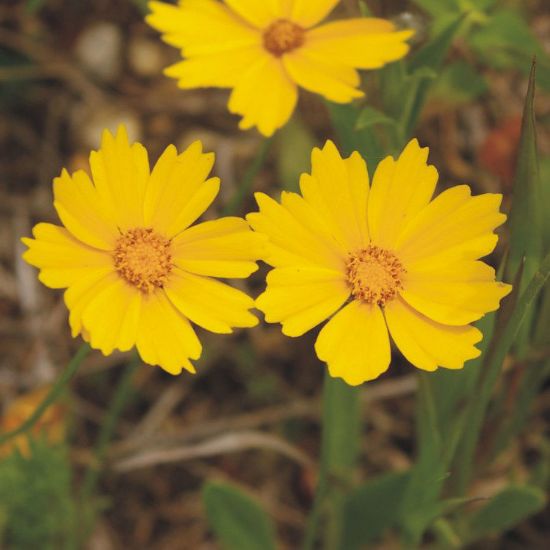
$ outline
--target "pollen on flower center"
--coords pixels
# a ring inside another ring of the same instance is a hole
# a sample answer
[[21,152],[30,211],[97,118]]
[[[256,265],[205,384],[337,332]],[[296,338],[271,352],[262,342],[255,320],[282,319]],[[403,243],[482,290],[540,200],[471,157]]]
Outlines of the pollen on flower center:
[[367,247],[350,254],[346,266],[347,279],[354,298],[369,304],[383,305],[396,296],[399,290],[403,288],[403,277],[406,271],[401,263],[393,252],[374,245],[368,245]]
[[281,57],[284,54],[290,52],[303,45],[305,38],[305,30],[298,25],[286,19],[279,19],[271,24],[264,32],[263,39],[265,49],[277,57]]
[[156,233],[150,228],[135,228],[127,231],[119,237],[113,254],[115,268],[119,275],[128,283],[144,293],[149,293],[156,289],[163,287],[173,267],[170,240]]

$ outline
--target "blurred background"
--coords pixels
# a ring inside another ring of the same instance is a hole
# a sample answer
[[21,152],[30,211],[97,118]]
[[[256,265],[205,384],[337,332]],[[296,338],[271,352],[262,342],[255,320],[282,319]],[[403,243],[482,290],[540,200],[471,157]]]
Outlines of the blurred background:
[[[160,369],[140,366],[127,385],[124,408],[98,472],[97,444],[113,393],[130,355],[92,353],[80,369],[67,396],[42,419],[33,454],[25,438],[18,446],[26,461],[9,459],[13,449],[0,449],[0,539],[10,548],[62,548],[83,511],[91,516],[87,548],[217,549],[206,520],[200,493],[205,479],[232,480],[261,502],[275,521],[282,548],[297,548],[315,487],[315,462],[319,446],[319,403],[324,367],[312,353],[316,331],[296,340],[283,337],[278,326],[261,325],[253,330],[220,337],[199,330],[205,353],[197,363],[197,374],[172,377]],[[238,131],[238,119],[227,112],[227,90],[182,91],[161,71],[180,56],[143,22],[147,3],[140,0],[0,0],[0,418],[3,431],[17,426],[33,410],[80,345],[71,339],[62,293],[44,288],[36,278],[36,270],[21,261],[21,240],[38,220],[57,222],[52,205],[52,180],[64,167],[71,171],[87,167],[89,151],[98,147],[102,130],[124,122],[131,138],[147,146],[152,163],[171,142],[181,149],[198,139],[216,155],[215,173],[222,178],[221,195],[206,215],[213,218],[230,209],[238,215],[255,209],[251,193],[238,203],[240,184],[263,142],[258,133]],[[542,179],[550,180],[550,3],[546,0],[482,2],[489,6],[456,42],[442,72],[436,80],[416,136],[431,149],[430,160],[439,168],[441,187],[468,182],[476,192],[503,192],[507,206],[512,186],[522,110],[532,54],[539,53],[539,87],[536,104]],[[417,385],[412,368],[396,354],[391,371],[363,388],[365,407],[361,480],[385,471],[406,470],[414,459],[414,397]],[[298,110],[290,124],[278,133],[251,188],[276,195],[280,189],[296,190],[300,172],[308,171],[311,148],[334,136],[323,99],[302,91]],[[544,431],[550,412],[550,389],[547,385],[532,404],[528,427],[476,482],[475,494],[494,494],[510,476],[523,476],[548,445]],[[423,43],[445,19],[446,2],[374,0],[367,3],[373,13],[417,30],[413,48]],[[472,548],[546,548],[550,541],[548,509],[510,529],[476,543]],[[522,365],[510,363],[502,381],[511,408]],[[249,282],[236,282],[256,296],[262,289],[265,265]],[[334,16],[358,15],[358,1],[342,1]],[[397,539],[389,532],[377,548],[399,548]],[[81,487],[91,471],[97,473],[82,501]],[[365,75],[366,90],[377,78],[374,73]]]

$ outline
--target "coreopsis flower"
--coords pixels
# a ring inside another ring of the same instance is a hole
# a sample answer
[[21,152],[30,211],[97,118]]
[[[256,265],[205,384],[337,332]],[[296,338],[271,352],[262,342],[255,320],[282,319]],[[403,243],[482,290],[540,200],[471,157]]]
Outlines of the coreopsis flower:
[[195,372],[190,359],[199,359],[202,346],[189,320],[212,332],[229,334],[233,327],[252,327],[258,319],[248,311],[255,303],[246,294],[211,277],[244,278],[257,269],[256,259],[260,257],[263,239],[251,231],[245,220],[237,217],[227,217],[191,226],[213,201],[219,191],[220,181],[216,177],[207,178],[215,161],[212,153],[204,154],[199,140],[179,155],[174,145],[167,147],[151,172],[146,149],[139,143],[129,144],[125,129],[121,127],[115,137],[105,130],[100,150],[90,153],[91,177],[82,169],[71,176],[65,169],[54,181],[54,204],[63,226],[41,223],[33,228],[34,239],[22,239],[29,248],[23,256],[26,261],[40,269],[39,279],[50,288],[65,288],[65,302],[70,312],[69,320],[73,336],[80,334],[95,348],[108,355],[115,349],[125,351],[135,346],[144,362],[161,367],[172,374],[179,374],[183,368]]
[[283,192],[280,204],[264,194],[256,194],[260,211],[247,215],[252,228],[269,236],[265,261],[275,268],[267,275],[267,289],[255,302],[269,322],[280,322],[286,336],[299,336],[329,318],[317,337],[315,347],[318,357],[327,363],[330,374],[354,385],[376,378],[390,365],[390,337],[409,362],[420,369],[432,371],[439,367],[458,369],[481,352],[474,346],[483,338],[480,331],[469,324],[499,307],[500,299],[510,292],[511,286],[495,281],[495,271],[479,259],[493,251],[498,237],[492,232],[507,219],[499,210],[501,194],[488,194],[472,197],[468,185],[455,186],[433,197],[438,177],[437,169],[427,164],[428,150],[412,140],[396,161],[389,156],[378,165],[371,187],[365,162],[357,152],[343,160],[331,141],[312,152],[312,174],[303,174],[300,183],[301,194]]
[[[0,420],[0,433],[7,433],[17,428],[31,416],[50,391],[51,386],[44,386],[17,397],[6,409]],[[65,408],[62,403],[55,403],[48,407],[40,419],[34,425],[30,433],[34,436],[44,435],[50,444],[60,443],[65,438],[66,427],[64,418]],[[28,434],[23,434],[14,438],[7,443],[0,446],[0,458],[6,456],[16,449],[24,455],[28,455],[29,449]]]
[[220,87],[232,89],[228,105],[230,112],[243,116],[239,128],[248,129],[256,126],[262,134],[269,136],[286,123],[295,109],[299,87],[321,95],[332,102],[347,103],[364,95],[359,88],[360,79],[357,69],[375,69],[405,56],[409,49],[406,41],[413,31],[398,31],[390,21],[376,18],[356,18],[318,25],[340,1],[337,0],[180,0],[177,6],[159,2],[150,2],[151,13],[146,19],[151,26],[160,31],[167,43],[181,50],[184,60],[166,69],[165,75],[177,79],[180,88]]

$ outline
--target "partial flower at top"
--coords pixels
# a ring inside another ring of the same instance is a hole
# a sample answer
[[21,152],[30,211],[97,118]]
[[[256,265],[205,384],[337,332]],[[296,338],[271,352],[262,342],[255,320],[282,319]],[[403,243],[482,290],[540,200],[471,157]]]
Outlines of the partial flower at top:
[[499,211],[502,195],[488,194],[472,197],[468,185],[459,185],[444,191],[432,200],[438,177],[437,169],[427,164],[428,150],[412,140],[396,161],[389,156],[378,165],[371,187],[365,162],[357,152],[344,160],[330,140],[322,150],[314,149],[312,155],[312,174],[303,174],[300,182],[301,194],[283,192],[280,204],[264,194],[255,195],[261,211],[247,215],[252,228],[269,236],[266,261],[275,268],[267,275],[267,289],[257,300],[257,307],[264,312],[268,322],[280,322],[285,335],[298,337],[330,317],[319,333],[315,347],[318,357],[327,363],[330,374],[354,385],[376,378],[390,365],[390,335],[404,356],[416,367],[430,372],[438,368],[461,369],[466,361],[480,355],[475,345],[483,338],[481,332],[469,324],[499,307],[500,300],[510,292],[512,286],[495,281],[494,269],[478,259],[492,252],[498,240],[493,231],[507,219]]
[[257,324],[257,318],[248,311],[255,304],[246,294],[211,277],[244,278],[257,269],[256,260],[261,254],[264,239],[251,231],[245,220],[237,217],[227,217],[191,226],[210,205],[219,192],[219,178],[208,178],[214,162],[214,154],[203,154],[201,143],[197,141],[180,155],[172,145],[167,148],[151,171],[146,150],[140,143],[129,144],[125,129],[121,127],[115,137],[105,130],[100,150],[90,153],[91,178],[82,169],[71,175],[65,170],[54,182],[54,205],[64,227],[41,222],[33,228],[34,239],[26,238],[22,240],[29,248],[22,257],[30,264],[40,268],[40,281],[52,288],[66,288],[65,302],[70,312],[69,320],[73,336],[80,334],[95,348],[108,355],[115,349],[126,351],[136,346],[142,360],[177,375],[184,368],[191,372],[195,371],[191,361],[200,358],[202,347],[189,320],[212,332],[231,333],[233,327],[250,327]]
[[346,103],[364,95],[359,89],[360,79],[356,69],[375,69],[405,56],[410,48],[405,41],[412,35],[412,31],[397,31],[391,21],[375,18],[357,18],[318,25],[340,1],[338,0],[195,0],[180,0],[178,7],[157,1],[149,4],[152,13],[145,19],[150,25],[161,32],[165,41],[181,50],[185,60],[166,69],[165,74],[178,80],[178,85],[185,89],[208,87],[233,88],[228,104],[230,111],[243,117],[240,123],[241,130],[257,127],[262,134],[269,136],[286,123],[295,109],[299,86],[323,96],[333,102]]

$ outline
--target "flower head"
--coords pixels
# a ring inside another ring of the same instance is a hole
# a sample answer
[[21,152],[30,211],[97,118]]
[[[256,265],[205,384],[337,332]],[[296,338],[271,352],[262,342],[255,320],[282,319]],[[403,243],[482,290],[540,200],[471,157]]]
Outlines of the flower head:
[[346,103],[363,96],[357,69],[375,69],[405,56],[409,49],[405,41],[412,35],[412,31],[397,31],[391,22],[376,18],[357,18],[318,25],[340,1],[337,0],[180,0],[178,7],[155,1],[150,3],[151,13],[146,19],[150,25],[161,32],[167,43],[181,50],[184,60],[166,69],[165,74],[178,80],[180,88],[219,87],[232,89],[228,107],[231,112],[243,116],[239,126],[245,130],[255,126],[267,137],[287,122],[295,108],[300,87],[318,94],[333,102]]
[[71,175],[65,170],[54,182],[54,204],[63,226],[40,222],[33,230],[34,239],[22,239],[29,248],[24,254],[24,260],[40,269],[39,279],[50,288],[65,288],[65,302],[70,311],[69,320],[74,337],[80,334],[95,348],[109,355],[115,348],[124,351],[136,346],[141,358],[147,363],[160,366],[171,374],[179,374],[183,368],[195,372],[190,360],[201,356],[201,345],[189,320],[212,332],[229,334],[233,327],[252,327],[258,321],[248,310],[255,304],[249,296],[211,277],[244,278],[257,269],[256,260],[261,254],[263,238],[251,231],[245,219],[228,217],[191,226],[208,207],[217,195],[220,183],[218,178],[208,178],[214,162],[214,154],[203,154],[201,142],[196,142],[180,155],[172,145],[167,148],[151,171],[146,150],[140,143],[129,144],[125,129],[121,127],[115,137],[105,130],[100,150],[90,153],[91,177],[82,170]]
[[281,322],[284,334],[298,336],[330,318],[320,332],[315,347],[318,357],[327,362],[330,374],[354,385],[379,377],[390,365],[390,336],[406,358],[417,368],[432,371],[439,366],[451,369],[461,369],[466,361],[480,355],[476,346],[483,336],[471,323],[499,307],[500,300],[511,291],[511,286],[495,281],[495,270],[478,259],[493,251],[498,237],[492,232],[507,219],[499,211],[502,195],[488,194],[472,197],[468,185],[452,187],[433,198],[438,176],[436,169],[427,164],[428,150],[412,140],[397,160],[387,156],[378,167],[370,186],[366,164],[357,152],[343,160],[332,142],[312,152],[312,174],[303,174],[300,182],[301,194],[283,192],[280,204],[262,193],[256,195],[260,211],[247,215],[252,228],[269,236],[265,260],[275,268],[267,275],[267,289],[257,300],[257,307],[264,312],[268,322]]

